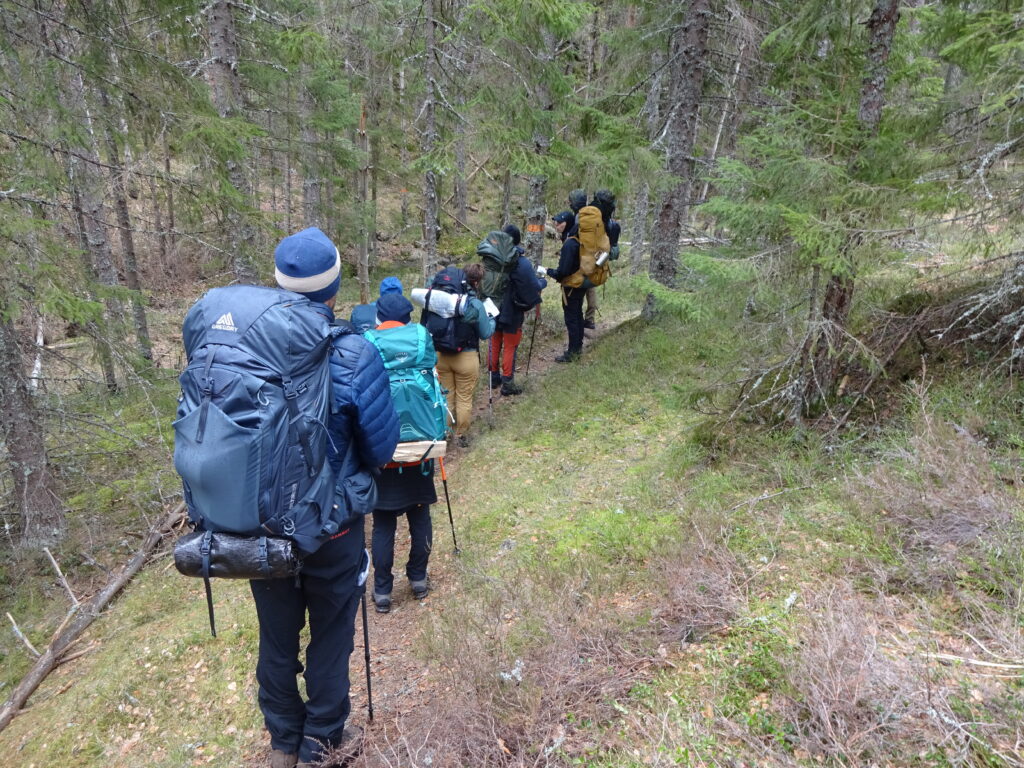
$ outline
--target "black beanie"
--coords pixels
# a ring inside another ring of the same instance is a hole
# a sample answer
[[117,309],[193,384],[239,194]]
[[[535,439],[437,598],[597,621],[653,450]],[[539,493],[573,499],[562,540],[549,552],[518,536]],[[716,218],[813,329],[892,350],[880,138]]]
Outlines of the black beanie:
[[512,224],[508,224],[502,230],[511,237],[514,245],[519,245],[521,241],[521,233],[518,227]]

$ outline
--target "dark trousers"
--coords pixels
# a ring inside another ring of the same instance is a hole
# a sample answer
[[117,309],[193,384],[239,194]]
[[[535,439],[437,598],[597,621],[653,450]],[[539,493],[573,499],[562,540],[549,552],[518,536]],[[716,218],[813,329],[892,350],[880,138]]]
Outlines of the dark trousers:
[[[250,581],[259,621],[259,656],[256,673],[259,689],[258,700],[273,748],[289,753],[297,753],[299,761],[316,762],[326,750],[340,743],[345,722],[351,710],[349,695],[349,658],[354,646],[354,624],[362,589],[358,584],[358,577],[364,565],[363,520],[360,516],[343,535],[324,543],[317,552],[305,559],[298,584],[294,578]],[[300,636],[308,612],[310,640],[306,650],[305,678],[307,702],[299,695],[297,676],[304,668],[299,660]]]
[[583,287],[577,288],[563,288],[564,301],[563,306],[563,314],[568,336],[568,344],[567,351],[571,354],[578,354],[582,352],[584,335],[584,329],[583,302],[587,291]]
[[406,567],[406,575],[410,581],[421,581],[426,579],[428,562],[432,546],[432,527],[429,504],[415,504],[400,510],[373,510],[372,559],[374,570],[374,594],[387,595],[392,592],[393,584],[394,547],[398,516],[405,515],[409,526],[411,542],[410,552]]

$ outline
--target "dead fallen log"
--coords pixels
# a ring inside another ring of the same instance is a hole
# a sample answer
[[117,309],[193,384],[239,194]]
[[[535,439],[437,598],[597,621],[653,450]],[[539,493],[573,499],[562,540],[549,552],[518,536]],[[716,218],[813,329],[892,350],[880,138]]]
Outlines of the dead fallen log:
[[30,697],[52,670],[65,661],[65,654],[112,600],[140,570],[166,534],[183,519],[184,506],[183,502],[158,523],[151,528],[143,543],[126,565],[119,571],[112,575],[103,589],[86,602],[73,605],[65,622],[29,671],[13,691],[0,710],[0,731],[4,730],[22,709]]

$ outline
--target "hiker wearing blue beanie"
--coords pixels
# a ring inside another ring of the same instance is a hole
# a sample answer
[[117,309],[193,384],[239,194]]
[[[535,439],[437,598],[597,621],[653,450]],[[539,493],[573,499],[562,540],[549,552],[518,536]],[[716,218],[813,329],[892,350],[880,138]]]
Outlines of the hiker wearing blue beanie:
[[[345,725],[351,710],[348,668],[354,641],[355,618],[369,561],[364,548],[364,519],[359,514],[348,521],[341,531],[304,559],[299,577],[250,581],[259,621],[259,654],[256,669],[259,705],[272,742],[271,767],[284,768],[320,762],[332,749],[357,737],[359,730]],[[390,396],[389,380],[377,350],[346,323],[342,323],[343,332],[333,340],[334,351],[329,357],[332,402],[328,423],[328,457],[338,485],[359,468],[376,468],[391,460],[399,437],[399,423]],[[275,277],[280,287],[306,296],[320,312],[335,326],[333,308],[340,283],[340,254],[329,238],[318,228],[309,228],[281,240],[275,251]],[[301,631],[308,621],[310,631],[304,666],[299,659]],[[305,667],[306,699],[299,692],[295,673]]]
[[[353,308],[349,320],[360,334],[377,326],[377,301],[366,304],[360,304]],[[391,294],[403,295],[403,286],[399,278],[394,276],[387,276],[380,282],[379,297]]]

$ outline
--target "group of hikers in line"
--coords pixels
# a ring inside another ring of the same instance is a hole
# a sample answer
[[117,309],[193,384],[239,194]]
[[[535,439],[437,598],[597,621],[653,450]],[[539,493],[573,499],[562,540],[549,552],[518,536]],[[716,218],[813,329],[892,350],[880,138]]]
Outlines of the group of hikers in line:
[[[437,502],[434,459],[396,461],[407,439],[395,372],[415,355],[418,376],[432,363],[442,400],[441,430],[452,429],[458,446],[468,447],[481,341],[488,340],[489,385],[510,396],[522,391],[513,376],[526,313],[539,306],[548,277],[560,282],[568,346],[555,360],[570,363],[582,354],[584,328],[594,324],[584,316],[583,302],[612,246],[616,256],[619,225],[612,218],[615,196],[600,190],[588,206],[582,189],[569,196],[570,209],[551,218],[562,240],[557,267],[537,268],[526,258],[515,225],[490,233],[477,250],[482,262],[442,269],[425,289],[413,289],[412,296],[425,306],[418,324],[412,322],[413,305],[396,276],[383,279],[377,300],[354,308],[349,324],[334,318],[342,265],[337,247],[320,229],[309,228],[284,238],[275,249],[275,278],[279,287],[309,300],[300,307],[253,285],[214,289],[191,309],[183,330],[190,365],[181,376],[183,394],[175,427],[175,464],[183,477],[190,518],[200,530],[292,537],[303,554],[293,578],[249,577],[259,623],[258,700],[271,741],[271,767],[282,768],[319,764],[358,733],[349,726],[349,659],[354,647],[355,618],[372,562],[374,605],[381,614],[392,610],[394,551],[398,517],[407,517],[411,543],[405,571],[413,599],[424,599],[430,590],[427,570],[432,546],[431,506]],[[327,349],[321,392],[312,392],[313,373],[300,384],[298,372],[311,369],[313,352],[295,360],[302,343],[291,338],[282,344],[292,356],[276,365],[261,346],[283,346],[276,334],[297,334],[301,328],[318,324],[325,341],[309,347]],[[259,469],[268,445],[253,449],[259,417],[278,408],[283,415],[276,439],[287,442],[282,462],[299,470]],[[333,476],[333,502],[305,503],[321,492],[314,476]],[[364,549],[364,515],[372,514],[371,557]],[[323,471],[317,470],[317,448],[312,437],[323,430]],[[309,615],[305,668],[300,661],[300,636]],[[234,520],[249,514],[244,505],[260,506],[259,520],[248,523]],[[605,237],[594,246],[580,227],[597,227]],[[256,388],[251,414],[238,415],[244,397]],[[307,699],[301,696],[295,676],[304,671]],[[281,390],[280,404],[271,388],[257,386],[270,381]],[[225,459],[211,459],[213,450],[234,451]],[[227,488],[224,475],[245,475]],[[294,313],[274,327],[275,313]],[[300,409],[315,407],[322,416],[309,417]],[[438,298],[456,307],[449,314]],[[209,533],[203,558],[210,560]]]

